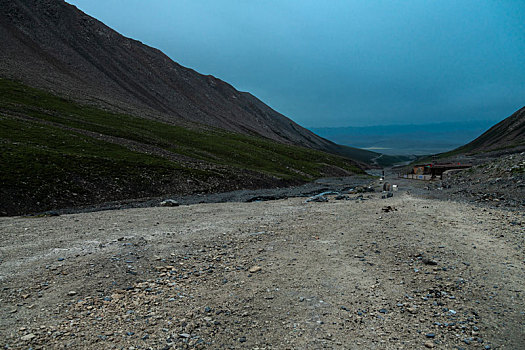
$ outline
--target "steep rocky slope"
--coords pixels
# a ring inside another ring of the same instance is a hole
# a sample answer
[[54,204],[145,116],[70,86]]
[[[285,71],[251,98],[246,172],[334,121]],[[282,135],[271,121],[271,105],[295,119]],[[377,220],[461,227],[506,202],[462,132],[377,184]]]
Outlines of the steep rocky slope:
[[301,183],[325,176],[346,175],[363,172],[358,163],[320,151],[349,155],[355,150],[328,141],[303,128],[272,109],[248,93],[238,91],[228,84],[211,76],[205,76],[177,64],[160,51],[123,36],[62,0],[0,0],[0,165],[0,215],[13,215],[55,209],[142,198],[283,186]]
[[341,154],[349,154],[350,149],[335,144],[316,135],[275,111],[250,94],[238,91],[230,85],[212,76],[206,76],[177,64],[160,51],[123,36],[100,22],[61,0],[0,0],[0,77],[20,80],[31,86],[43,88],[54,93],[114,110],[182,125],[197,123],[252,135],[258,135],[281,142],[294,144]]
[[450,152],[443,154],[445,156],[457,154],[470,154],[502,151],[505,153],[514,153],[525,149],[525,107],[523,107],[510,116],[492,127],[480,136],[471,142]]
[[432,197],[483,203],[491,206],[519,208],[521,211],[525,206],[525,152],[503,155],[476,165],[467,170],[451,172],[444,177],[443,181],[430,183],[428,187],[429,195]]

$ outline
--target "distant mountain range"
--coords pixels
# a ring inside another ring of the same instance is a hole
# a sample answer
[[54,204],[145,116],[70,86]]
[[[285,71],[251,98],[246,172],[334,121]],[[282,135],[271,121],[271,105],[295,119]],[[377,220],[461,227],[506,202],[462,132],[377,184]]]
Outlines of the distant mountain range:
[[379,152],[391,155],[426,155],[440,153],[454,149],[471,141],[480,135],[497,121],[460,121],[456,122],[436,123],[420,125],[409,124],[403,125],[384,125],[360,127],[316,128],[310,128],[311,131],[336,143]]

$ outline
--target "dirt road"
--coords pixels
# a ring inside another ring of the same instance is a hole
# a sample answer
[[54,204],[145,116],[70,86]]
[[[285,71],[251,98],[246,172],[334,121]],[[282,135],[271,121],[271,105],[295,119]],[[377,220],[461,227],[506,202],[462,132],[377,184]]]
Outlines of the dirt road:
[[500,209],[484,209],[471,204],[417,198],[400,192],[392,198],[382,199],[380,194],[364,194],[364,200],[354,200],[304,203],[304,198],[248,203],[199,204],[169,208],[141,208],[36,218],[0,218],[0,345],[10,348],[133,349],[225,348],[230,349],[454,349],[525,349],[525,218],[523,212]]

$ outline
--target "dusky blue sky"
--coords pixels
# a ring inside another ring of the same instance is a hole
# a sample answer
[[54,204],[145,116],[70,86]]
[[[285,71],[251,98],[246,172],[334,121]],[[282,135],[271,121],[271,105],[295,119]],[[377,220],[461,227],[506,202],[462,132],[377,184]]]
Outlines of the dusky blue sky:
[[316,1],[312,0],[66,0],[124,35],[161,50],[177,62],[205,74],[211,74],[230,83],[239,90],[251,92],[272,107],[305,127],[328,127],[396,124],[420,124],[461,120],[500,121],[525,104],[525,0],[345,0]]

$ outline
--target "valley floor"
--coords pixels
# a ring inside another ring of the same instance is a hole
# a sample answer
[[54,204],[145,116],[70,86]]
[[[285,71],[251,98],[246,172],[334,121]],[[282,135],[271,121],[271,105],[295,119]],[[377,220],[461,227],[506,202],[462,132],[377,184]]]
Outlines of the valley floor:
[[474,204],[418,198],[399,191],[392,198],[382,199],[380,193],[366,193],[363,200],[354,200],[304,203],[304,197],[263,202],[199,204],[169,208],[140,208],[35,218],[12,217],[0,218],[0,345],[6,348],[137,349],[227,348],[232,349],[454,349],[525,349],[525,218],[523,212],[484,208]]

